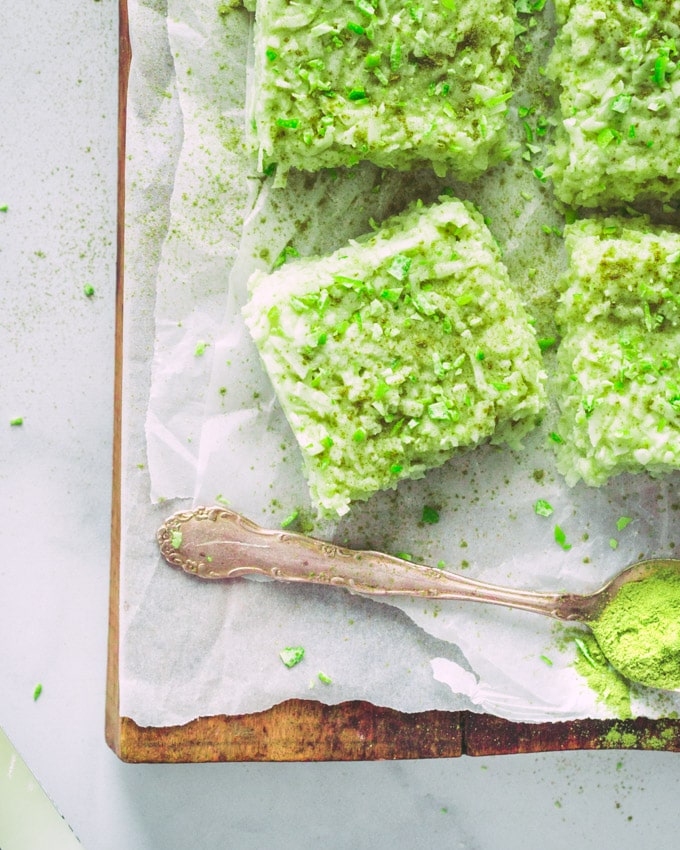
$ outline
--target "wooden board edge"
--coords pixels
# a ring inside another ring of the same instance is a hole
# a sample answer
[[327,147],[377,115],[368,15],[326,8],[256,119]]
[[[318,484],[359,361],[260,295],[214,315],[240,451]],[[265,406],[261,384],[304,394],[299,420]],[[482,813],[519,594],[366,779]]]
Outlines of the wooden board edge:
[[261,712],[246,715],[203,717],[177,727],[140,727],[127,717],[122,719],[120,758],[130,763],[147,762],[171,763],[186,762],[290,762],[399,760],[459,757],[462,753],[462,724],[460,714],[455,712],[430,711],[408,714],[362,701],[355,701],[329,705],[313,701],[292,699]]
[[120,595],[121,515],[121,474],[123,354],[123,309],[125,193],[125,162],[127,94],[131,57],[127,0],[119,0],[119,40],[117,170],[117,205],[115,299],[114,371],[112,481],[110,552],[109,621],[107,657],[105,716],[105,739],[109,747],[119,756],[121,752],[121,721],[119,707],[119,611]]
[[673,719],[660,719],[638,718],[627,720],[609,720],[587,719],[533,724],[512,722],[489,715],[466,713],[463,719],[463,746],[465,754],[477,757],[482,756],[581,750],[625,750],[629,749],[680,752],[680,721]]

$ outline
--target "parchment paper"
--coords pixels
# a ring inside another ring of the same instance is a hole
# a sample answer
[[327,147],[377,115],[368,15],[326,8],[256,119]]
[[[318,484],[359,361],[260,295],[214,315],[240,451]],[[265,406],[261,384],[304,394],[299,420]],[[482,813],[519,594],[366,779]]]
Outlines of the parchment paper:
[[[330,703],[359,698],[405,711],[473,709],[523,721],[613,716],[573,668],[574,644],[560,648],[554,622],[531,614],[477,605],[406,600],[385,604],[329,589],[291,587],[262,581],[207,584],[172,570],[159,560],[152,535],[166,514],[191,505],[225,503],[265,526],[277,527],[295,509],[316,535],[349,545],[398,553],[490,581],[527,588],[590,590],[637,556],[671,555],[678,529],[672,504],[679,477],[624,476],[599,489],[566,487],[555,466],[548,435],[554,427],[554,409],[518,453],[486,446],[461,455],[420,481],[402,483],[396,491],[378,494],[337,523],[315,521],[294,440],[239,316],[249,273],[257,266],[268,268],[287,244],[304,254],[330,251],[418,197],[430,202],[445,188],[478,204],[502,248],[511,277],[536,320],[539,337],[551,336],[555,283],[564,264],[563,241],[549,228],[562,226],[549,188],[534,176],[545,148],[544,139],[527,160],[526,129],[516,111],[522,105],[547,115],[548,85],[542,73],[549,45],[550,9],[535,17],[534,52],[523,52],[509,123],[517,149],[510,161],[469,186],[438,180],[425,168],[409,176],[382,172],[370,165],[311,176],[292,173],[284,190],[257,176],[243,140],[250,14],[210,0],[169,0],[168,5],[130,3],[133,74],[129,96],[124,480],[125,514],[121,656],[121,712],[143,725],[177,724],[200,715],[257,711],[290,697],[314,698]],[[680,707],[680,702],[641,688],[634,693],[634,712],[656,717]],[[305,646],[305,661],[290,670],[282,665],[277,652],[289,644]],[[552,517],[536,516],[533,505],[540,497],[555,507]],[[439,512],[437,525],[421,521],[425,504]],[[554,539],[555,524],[564,529],[570,549],[564,550]],[[623,515],[633,520],[619,533],[615,522]]]

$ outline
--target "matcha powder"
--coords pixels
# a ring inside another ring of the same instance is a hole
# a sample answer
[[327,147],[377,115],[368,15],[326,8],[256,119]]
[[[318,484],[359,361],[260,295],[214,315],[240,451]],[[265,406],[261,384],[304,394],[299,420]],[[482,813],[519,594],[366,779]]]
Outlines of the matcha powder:
[[631,692],[630,683],[611,666],[592,634],[582,631],[567,630],[564,636],[564,642],[576,642],[577,652],[573,668],[584,678],[591,690],[595,692],[597,701],[603,703],[620,719],[629,719],[633,717],[631,703]]
[[680,573],[671,568],[663,568],[642,580],[624,585],[607,605],[602,613],[590,626],[600,647],[613,666],[627,678],[651,687],[665,689],[680,689]]

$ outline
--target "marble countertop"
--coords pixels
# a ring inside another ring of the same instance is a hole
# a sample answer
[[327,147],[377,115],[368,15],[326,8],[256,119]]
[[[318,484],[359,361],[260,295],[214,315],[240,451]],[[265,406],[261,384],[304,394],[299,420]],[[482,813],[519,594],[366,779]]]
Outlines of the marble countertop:
[[[623,751],[554,753],[474,759],[358,764],[125,765],[106,747],[104,736],[113,406],[116,182],[117,0],[7,0],[0,14],[0,102],[4,106],[0,144],[0,458],[3,558],[0,564],[0,724],[83,844],[88,850],[218,848],[365,847],[382,847],[441,846],[467,848],[617,847],[668,846],[675,834],[678,756],[667,753]],[[5,843],[0,817],[0,846],[5,850],[24,850]],[[46,846],[36,834],[31,848]]]

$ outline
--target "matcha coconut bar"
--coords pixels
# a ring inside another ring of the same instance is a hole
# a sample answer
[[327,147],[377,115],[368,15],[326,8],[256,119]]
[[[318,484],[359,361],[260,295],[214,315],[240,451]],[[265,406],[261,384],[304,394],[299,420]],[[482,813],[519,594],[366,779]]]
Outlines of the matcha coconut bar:
[[601,485],[616,473],[647,471],[655,475],[680,468],[680,234],[645,225],[646,221],[609,218],[597,221],[583,221],[565,227],[569,266],[556,319],[564,334],[558,353],[560,418],[557,465],[570,485],[582,478],[588,485]]
[[260,171],[275,167],[280,184],[291,167],[313,172],[326,167],[350,166],[364,159],[383,167],[407,170],[416,165],[430,164],[441,177],[449,171],[462,180],[472,180],[504,157],[505,117],[511,92],[514,29],[512,0],[424,0],[405,4],[387,0],[329,0],[325,3],[301,3],[288,0],[258,0],[256,9],[253,74],[249,100],[249,130],[258,153]]
[[489,440],[517,447],[521,438],[533,428],[544,403],[542,360],[534,334],[519,298],[511,288],[496,245],[481,216],[468,204],[446,197],[429,209],[417,204],[385,222],[378,231],[327,256],[290,261],[269,275],[258,271],[250,278],[251,299],[244,309],[246,321],[301,450],[312,496],[322,513],[346,514],[351,500],[366,499],[377,490],[394,487],[401,479],[422,477],[427,469],[443,464],[459,448]]
[[551,152],[552,164],[545,173],[553,180],[557,197],[573,206],[609,208],[627,202],[652,199],[668,201],[680,198],[680,54],[680,0],[555,0],[560,27],[547,72],[559,83],[562,120],[557,129],[555,145]]

